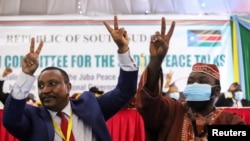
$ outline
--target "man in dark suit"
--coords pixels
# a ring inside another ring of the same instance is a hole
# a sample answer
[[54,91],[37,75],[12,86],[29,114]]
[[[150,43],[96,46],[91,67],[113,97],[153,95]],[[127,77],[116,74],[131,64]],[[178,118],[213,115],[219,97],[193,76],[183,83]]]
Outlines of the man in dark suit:
[[238,82],[235,82],[231,84],[227,92],[226,93],[222,93],[218,99],[215,105],[217,107],[246,107],[250,106],[250,101],[243,98],[244,96],[244,94],[240,85]]
[[8,75],[12,73],[12,69],[7,67],[3,72],[1,77],[0,78],[0,100],[3,104],[4,105],[6,100],[9,95],[9,93],[5,93],[3,90],[4,83],[7,76]]
[[[118,23],[116,15],[114,18],[114,29],[112,28],[105,22],[104,23],[118,47],[118,57],[120,69],[120,74],[118,78],[118,83],[114,89],[107,92],[103,95],[97,98],[90,92],[85,91],[83,94],[75,95],[73,97],[69,97],[71,85],[68,75],[64,70],[54,67],[48,67],[42,70],[38,77],[38,93],[42,106],[36,107],[25,104],[25,99],[35,80],[34,74],[39,65],[38,57],[44,43],[41,41],[36,51],[34,51],[34,44],[35,40],[33,37],[31,41],[30,52],[24,58],[22,64],[22,72],[13,87],[13,91],[8,98],[4,110],[3,123],[6,129],[13,135],[22,141],[61,141],[65,139],[68,141],[72,139],[76,141],[110,141],[112,140],[105,122],[126,105],[134,96],[136,92],[137,85],[138,69],[130,55],[128,44],[129,40],[126,31],[122,28],[118,28]],[[56,115],[60,114],[68,119],[68,124],[67,133],[65,136],[63,129],[64,128],[59,126],[64,119]]]

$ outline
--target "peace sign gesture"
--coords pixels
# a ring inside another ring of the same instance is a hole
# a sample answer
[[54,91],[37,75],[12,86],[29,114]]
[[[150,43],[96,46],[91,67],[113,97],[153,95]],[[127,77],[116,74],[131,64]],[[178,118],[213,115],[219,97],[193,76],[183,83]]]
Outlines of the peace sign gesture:
[[171,24],[171,26],[167,34],[165,36],[166,28],[166,22],[164,17],[162,17],[161,24],[161,33],[158,31],[154,33],[156,34],[151,36],[150,49],[150,53],[152,57],[156,57],[157,58],[161,61],[162,61],[166,54],[168,50],[169,46],[169,42],[173,33],[175,25],[175,21],[174,20]]
[[40,41],[38,48],[37,48],[35,52],[35,40],[33,37],[31,40],[30,48],[30,52],[23,58],[22,65],[22,71],[27,74],[32,75],[33,75],[37,68],[38,68],[39,64],[39,55],[43,46],[43,41]]
[[119,53],[123,53],[127,51],[128,49],[129,39],[127,33],[127,31],[123,28],[119,28],[118,23],[118,21],[117,16],[114,16],[114,29],[112,28],[111,27],[106,21],[103,22],[105,26],[111,35],[114,41],[117,45],[119,49],[118,50]]

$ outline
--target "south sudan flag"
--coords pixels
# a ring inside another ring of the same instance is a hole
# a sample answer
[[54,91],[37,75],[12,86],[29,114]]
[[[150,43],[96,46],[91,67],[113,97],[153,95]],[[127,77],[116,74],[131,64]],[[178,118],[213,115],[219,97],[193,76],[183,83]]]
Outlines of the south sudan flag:
[[221,40],[222,36],[221,35],[221,31],[219,30],[188,30],[187,32],[187,36],[188,46],[191,47],[217,47],[221,46]]

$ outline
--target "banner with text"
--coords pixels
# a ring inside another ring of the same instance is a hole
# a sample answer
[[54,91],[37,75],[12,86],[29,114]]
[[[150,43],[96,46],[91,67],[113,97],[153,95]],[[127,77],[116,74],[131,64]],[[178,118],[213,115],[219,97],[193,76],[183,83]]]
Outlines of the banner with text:
[[[119,73],[119,67],[117,57],[117,48],[108,31],[102,23],[103,20],[107,20],[113,28],[113,19],[93,20],[89,20],[32,21],[0,21],[0,47],[1,51],[0,56],[0,69],[2,73],[5,67],[12,67],[13,73],[9,75],[4,88],[5,91],[10,91],[11,88],[21,70],[21,62],[24,55],[29,52],[30,41],[31,37],[35,37],[37,47],[40,40],[44,40],[44,46],[40,55],[40,65],[35,74],[38,75],[43,68],[50,66],[54,66],[59,67],[67,71],[70,77],[72,85],[72,94],[88,90],[90,87],[95,86],[102,90],[107,91],[113,88],[116,84]],[[176,26],[170,44],[169,51],[162,64],[164,75],[171,70],[174,72],[172,83],[173,81],[179,88],[181,92],[185,87],[187,78],[191,70],[192,65],[197,62],[212,63],[218,65],[221,75],[221,79],[222,91],[225,91],[233,81],[232,62],[231,35],[231,31],[229,21],[221,20],[222,21],[206,20],[176,20]],[[161,22],[159,17],[159,20],[150,19],[146,20],[119,20],[119,27],[124,27],[128,32],[130,40],[130,51],[136,63],[140,68],[140,72],[139,76],[149,61],[149,48],[150,36],[161,29]],[[37,94],[37,84],[35,83],[31,92]],[[166,29],[168,30],[172,20],[168,20]]]

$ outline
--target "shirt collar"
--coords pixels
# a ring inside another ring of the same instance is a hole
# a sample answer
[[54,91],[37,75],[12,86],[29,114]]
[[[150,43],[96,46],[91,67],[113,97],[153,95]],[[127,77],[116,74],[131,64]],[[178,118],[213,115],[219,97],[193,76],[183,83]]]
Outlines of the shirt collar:
[[[69,117],[70,117],[71,113],[71,107],[70,100],[67,105],[66,105],[62,111],[64,113]],[[50,114],[52,117],[52,118],[56,117],[57,112],[56,112],[49,110],[48,110]]]

